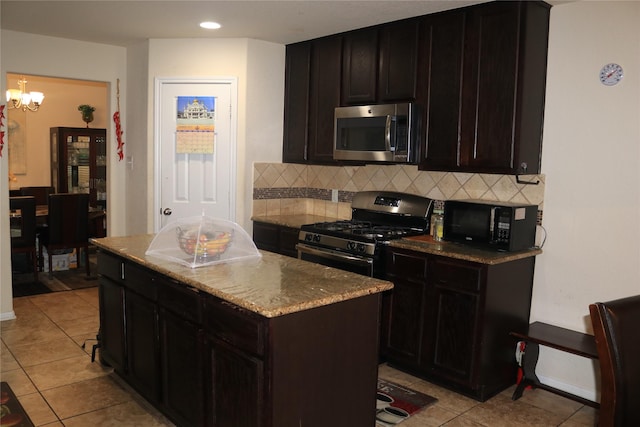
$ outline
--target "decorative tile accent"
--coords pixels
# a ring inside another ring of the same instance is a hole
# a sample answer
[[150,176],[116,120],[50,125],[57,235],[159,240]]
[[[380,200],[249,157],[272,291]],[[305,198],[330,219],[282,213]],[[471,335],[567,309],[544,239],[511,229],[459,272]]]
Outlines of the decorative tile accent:
[[[439,201],[454,199],[477,199],[534,204],[538,206],[541,221],[544,197],[545,175],[520,176],[523,181],[533,182],[539,181],[538,185],[517,184],[515,176],[503,175],[431,171],[419,171],[415,165],[383,165],[371,164],[364,166],[330,166],[272,163],[254,163],[253,215],[274,215],[294,212],[302,214],[336,215],[340,218],[350,218],[350,204],[354,194],[359,191],[378,190],[396,191],[416,194]],[[334,188],[338,190],[338,203],[331,202],[331,192]]]

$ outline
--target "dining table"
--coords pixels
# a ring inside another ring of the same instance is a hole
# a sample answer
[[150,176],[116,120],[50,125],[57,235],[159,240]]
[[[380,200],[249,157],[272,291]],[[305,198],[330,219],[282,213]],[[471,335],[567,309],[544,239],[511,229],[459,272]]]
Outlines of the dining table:
[[[103,208],[97,207],[89,206],[89,228],[91,237],[106,237],[106,225],[104,221],[106,217],[106,212]],[[19,224],[21,213],[20,209],[13,210],[10,210],[11,237],[20,237],[21,231]],[[48,212],[49,208],[48,205],[36,205],[35,213],[36,215],[36,227],[42,227],[47,225]]]

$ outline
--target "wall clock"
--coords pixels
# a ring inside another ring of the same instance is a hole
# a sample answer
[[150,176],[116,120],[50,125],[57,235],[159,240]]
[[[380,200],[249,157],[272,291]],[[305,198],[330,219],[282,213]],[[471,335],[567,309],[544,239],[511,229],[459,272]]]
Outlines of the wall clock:
[[612,86],[620,82],[624,76],[622,67],[620,65],[613,63],[609,63],[601,68],[599,76],[601,83],[607,86]]

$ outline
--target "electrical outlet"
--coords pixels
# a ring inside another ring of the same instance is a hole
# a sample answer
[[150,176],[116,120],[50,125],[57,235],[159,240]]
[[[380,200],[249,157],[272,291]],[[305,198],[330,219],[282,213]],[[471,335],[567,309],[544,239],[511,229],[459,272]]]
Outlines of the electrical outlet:
[[335,203],[339,202],[338,201],[338,190],[336,189],[332,189],[331,192],[331,201]]

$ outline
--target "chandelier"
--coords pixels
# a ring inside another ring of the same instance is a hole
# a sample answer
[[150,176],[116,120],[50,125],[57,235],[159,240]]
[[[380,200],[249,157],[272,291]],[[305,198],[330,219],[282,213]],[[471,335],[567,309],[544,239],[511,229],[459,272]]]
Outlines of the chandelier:
[[9,104],[9,108],[21,109],[24,111],[30,110],[31,111],[37,111],[44,99],[44,94],[41,92],[26,92],[26,87],[27,81],[22,75],[18,83],[19,89],[11,89],[7,90],[6,95],[7,103]]

